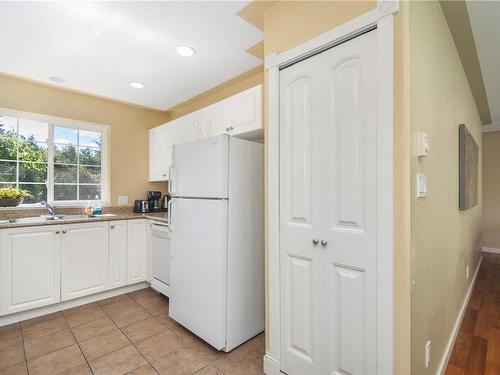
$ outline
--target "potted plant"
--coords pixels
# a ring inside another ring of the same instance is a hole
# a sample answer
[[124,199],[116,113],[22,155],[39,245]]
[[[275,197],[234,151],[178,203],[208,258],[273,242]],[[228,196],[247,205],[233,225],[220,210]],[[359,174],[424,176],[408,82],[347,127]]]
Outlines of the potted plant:
[[6,187],[4,188],[0,188],[0,207],[14,207],[20,205],[25,197],[33,196],[27,191],[21,189],[17,189],[13,187]]

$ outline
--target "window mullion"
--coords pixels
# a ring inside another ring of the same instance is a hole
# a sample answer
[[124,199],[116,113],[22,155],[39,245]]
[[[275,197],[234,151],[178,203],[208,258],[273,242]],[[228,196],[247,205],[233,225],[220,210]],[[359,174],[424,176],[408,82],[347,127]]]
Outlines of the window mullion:
[[48,169],[47,184],[46,182],[47,192],[47,199],[52,205],[54,202],[54,124],[49,124],[48,138],[47,142],[48,146],[48,153],[47,157]]
[[80,193],[79,195],[80,183],[79,179],[80,173],[80,131],[78,128],[77,133],[77,149],[76,147],[77,153],[77,195],[76,200],[80,200]]
[[16,189],[18,189],[20,188],[19,183],[19,117],[16,117]]

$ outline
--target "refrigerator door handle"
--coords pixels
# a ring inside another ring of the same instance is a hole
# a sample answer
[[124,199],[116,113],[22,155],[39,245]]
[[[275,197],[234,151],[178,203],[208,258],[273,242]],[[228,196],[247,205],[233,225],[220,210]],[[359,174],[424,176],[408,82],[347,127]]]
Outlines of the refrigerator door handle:
[[172,205],[173,199],[170,199],[168,203],[167,214],[168,225],[171,231],[173,228],[171,220],[172,210]]
[[176,189],[175,182],[175,175],[174,177],[175,172],[175,168],[173,164],[172,163],[169,167],[169,178],[170,176],[169,185],[169,191],[170,195],[174,194]]

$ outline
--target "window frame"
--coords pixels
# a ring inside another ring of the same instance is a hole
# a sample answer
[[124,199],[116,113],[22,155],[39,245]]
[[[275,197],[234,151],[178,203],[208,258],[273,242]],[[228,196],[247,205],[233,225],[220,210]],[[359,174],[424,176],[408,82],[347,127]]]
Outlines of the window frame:
[[[12,110],[4,108],[0,108],[0,115],[13,117],[31,120],[43,122],[48,124],[47,153],[47,180],[45,184],[47,191],[47,203],[60,207],[80,207],[85,206],[89,200],[62,200],[54,201],[54,192],[55,188],[54,173],[55,156],[54,147],[54,128],[59,127],[98,132],[101,134],[101,162],[100,166],[101,170],[101,200],[92,200],[90,201],[104,205],[110,205],[110,174],[109,139],[110,127],[106,125],[77,120],[44,115],[40,114]],[[40,203],[30,203],[7,209],[28,209],[40,207]],[[19,159],[15,162],[20,163]],[[94,184],[89,183],[89,185],[98,185]],[[78,167],[81,162],[78,161]],[[16,157],[19,158],[19,153]],[[74,184],[80,184],[79,182]]]

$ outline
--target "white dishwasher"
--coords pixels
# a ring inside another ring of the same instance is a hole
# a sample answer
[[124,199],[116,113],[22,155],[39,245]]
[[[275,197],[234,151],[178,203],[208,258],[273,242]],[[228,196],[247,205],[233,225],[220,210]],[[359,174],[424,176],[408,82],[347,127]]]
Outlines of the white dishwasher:
[[151,268],[151,287],[160,293],[168,297],[170,294],[170,272],[171,232],[167,224],[155,222],[151,223],[151,255],[152,253]]

